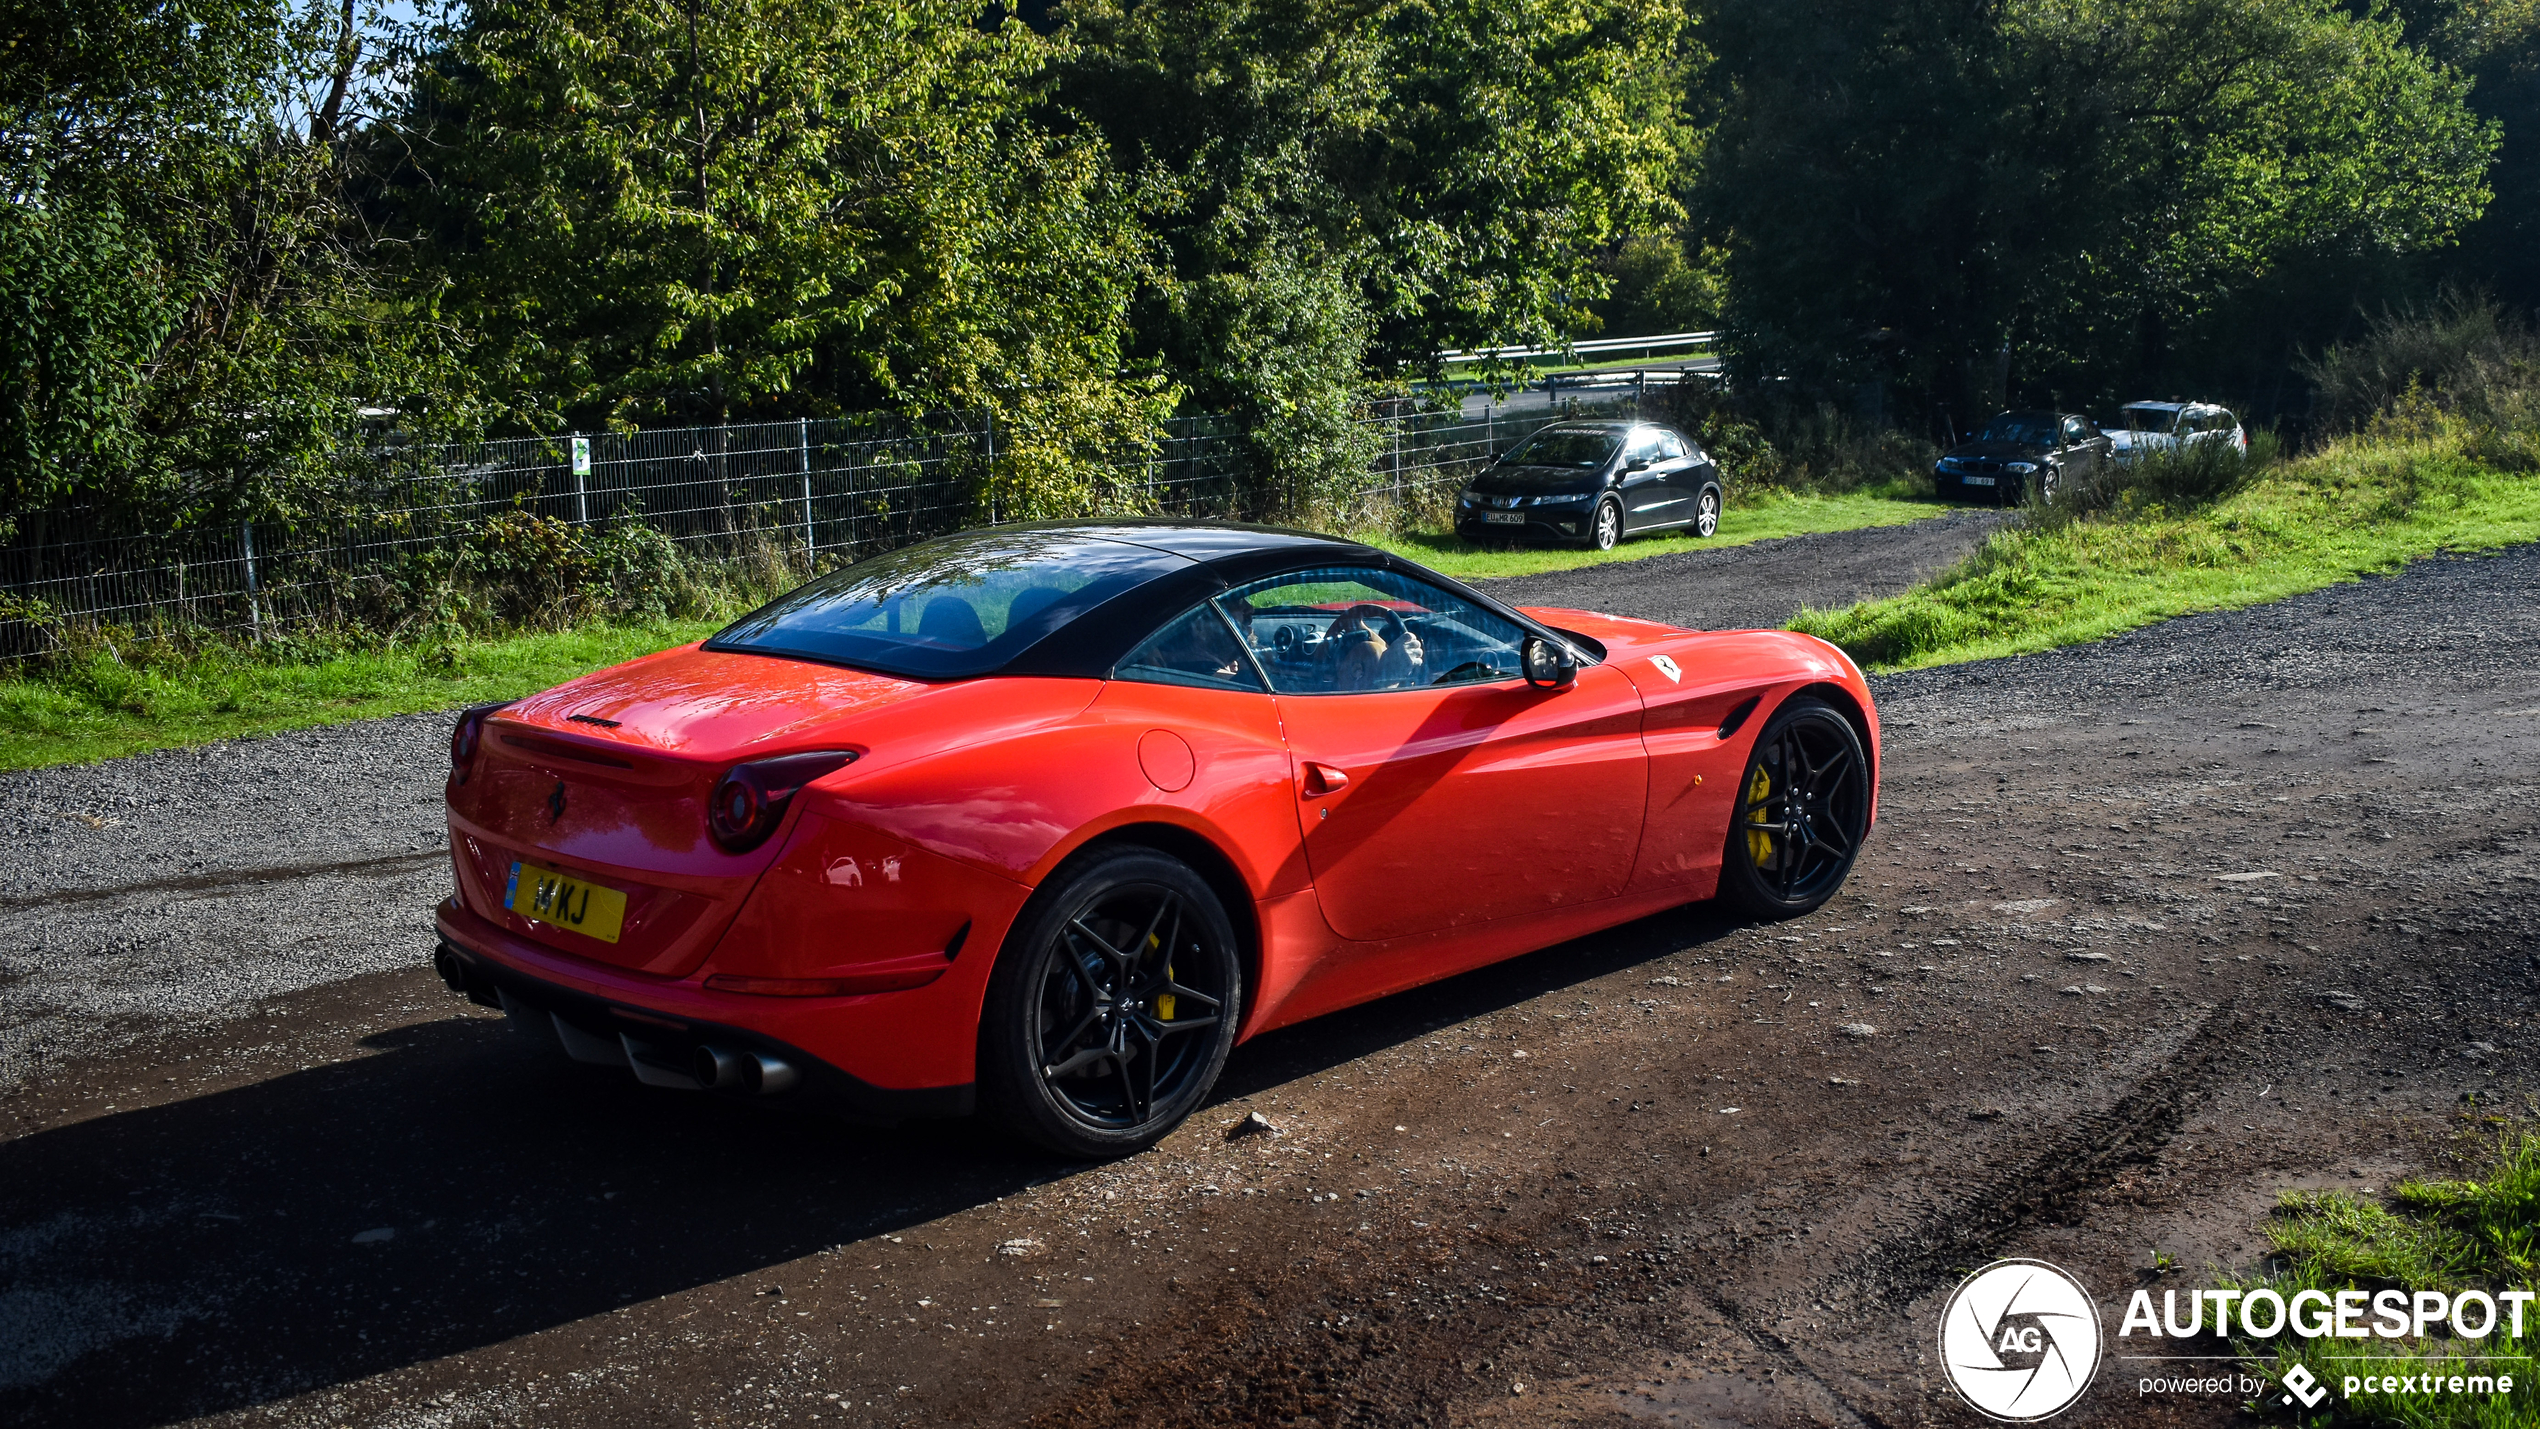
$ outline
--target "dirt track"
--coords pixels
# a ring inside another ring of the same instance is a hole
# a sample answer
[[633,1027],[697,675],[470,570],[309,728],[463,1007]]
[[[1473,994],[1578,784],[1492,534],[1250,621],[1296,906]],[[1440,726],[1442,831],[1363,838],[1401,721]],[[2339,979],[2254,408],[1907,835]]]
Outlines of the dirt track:
[[1783,625],[1802,608],[1839,609],[1860,600],[1898,594],[1971,553],[2006,517],[2001,511],[1962,508],[1906,524],[1678,551],[1638,560],[1479,583],[1498,599],[1522,606],[1585,607],[1697,629],[1775,628]]
[[[2530,1092],[2533,958],[2540,953],[2540,550],[2522,549],[2059,653],[1879,681],[1889,735],[1882,824],[1846,896],[1807,921],[1753,930],[1690,908],[1264,1039],[1237,1052],[1221,1101],[1154,1153],[1113,1167],[1051,1167],[958,1125],[875,1133],[578,1075],[446,995],[420,964],[383,963],[410,908],[360,932],[353,894],[411,899],[434,873],[362,861],[411,855],[403,791],[333,798],[414,777],[380,752],[425,736],[395,723],[0,783],[0,813],[37,843],[0,909],[0,1113],[0,1418],[12,1423],[577,1424],[1014,1422],[1970,1424],[1927,1362],[1935,1307],[1961,1270],[2001,1254],[2043,1255],[2120,1301],[2158,1246],[2191,1265],[2245,1263],[2279,1186],[2380,1186],[2427,1155],[2473,1093]],[[221,758],[268,771],[312,874],[220,841],[165,881],[142,798],[222,806]],[[2063,1423],[2220,1422],[2228,1405],[2141,1403],[2119,1365]],[[1226,1141],[1222,1130],[1257,1109],[1283,1134]],[[1627,609],[1598,599],[1582,572],[1557,599]],[[227,944],[255,976],[217,975]]]

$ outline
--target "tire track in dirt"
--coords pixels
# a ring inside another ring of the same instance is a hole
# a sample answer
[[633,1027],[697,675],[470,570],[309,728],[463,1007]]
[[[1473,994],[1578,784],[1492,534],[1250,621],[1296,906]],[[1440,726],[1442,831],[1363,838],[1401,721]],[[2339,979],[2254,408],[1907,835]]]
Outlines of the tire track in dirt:
[[54,908],[157,894],[210,892],[239,886],[289,883],[323,876],[407,872],[447,860],[447,850],[437,848],[422,852],[370,857],[327,863],[292,864],[219,871],[124,884],[66,889],[47,893],[0,897],[0,911],[30,908]]

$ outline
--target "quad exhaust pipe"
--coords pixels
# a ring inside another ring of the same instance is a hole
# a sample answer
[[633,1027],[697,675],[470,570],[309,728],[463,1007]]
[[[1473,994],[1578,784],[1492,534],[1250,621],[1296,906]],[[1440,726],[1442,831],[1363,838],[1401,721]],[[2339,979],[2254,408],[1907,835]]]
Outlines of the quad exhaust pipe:
[[693,1055],[691,1074],[701,1087],[753,1095],[775,1095],[791,1089],[800,1080],[797,1070],[783,1059],[756,1051],[729,1048],[709,1043],[699,1045]]

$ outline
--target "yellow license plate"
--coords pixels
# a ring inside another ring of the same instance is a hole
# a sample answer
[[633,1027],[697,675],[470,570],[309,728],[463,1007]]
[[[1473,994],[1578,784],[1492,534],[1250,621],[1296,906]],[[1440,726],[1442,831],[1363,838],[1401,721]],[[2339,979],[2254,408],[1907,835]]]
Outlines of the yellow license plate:
[[518,914],[612,944],[620,939],[626,903],[626,894],[552,870],[515,861],[511,866],[504,906]]

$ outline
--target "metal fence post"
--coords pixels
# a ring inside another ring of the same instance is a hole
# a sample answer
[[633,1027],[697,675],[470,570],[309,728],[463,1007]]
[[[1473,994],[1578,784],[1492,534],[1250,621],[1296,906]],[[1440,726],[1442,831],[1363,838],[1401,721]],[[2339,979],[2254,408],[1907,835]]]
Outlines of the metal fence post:
[[805,526],[807,567],[816,568],[817,543],[814,521],[811,467],[808,454],[807,419],[797,419],[798,459],[801,477],[803,510]]
[[1392,445],[1391,474],[1392,486],[1391,499],[1398,509],[1402,503],[1401,450],[1404,415],[1398,406],[1392,415]]
[[259,604],[257,598],[258,586],[251,521],[241,521],[241,536],[248,609],[252,639],[260,642],[262,637]]
[[993,409],[988,409],[984,415],[985,478],[987,485],[989,501],[989,525],[999,524],[995,467],[994,424]]
[[1645,370],[1635,370],[1635,381],[1634,414],[1636,418],[1644,415],[1646,376]]

